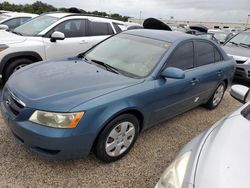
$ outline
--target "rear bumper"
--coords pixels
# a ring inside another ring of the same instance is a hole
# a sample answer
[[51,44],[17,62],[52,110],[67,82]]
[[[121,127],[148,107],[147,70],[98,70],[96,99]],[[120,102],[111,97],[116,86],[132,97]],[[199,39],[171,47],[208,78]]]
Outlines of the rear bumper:
[[39,125],[28,121],[18,121],[14,120],[9,116],[7,111],[1,102],[1,112],[4,120],[14,135],[18,140],[32,151],[47,158],[54,159],[64,160],[71,159],[76,159],[86,157],[90,153],[93,142],[94,134],[80,134],[74,133],[74,130],[61,129],[57,129]]
[[246,65],[242,64],[242,65],[237,64],[235,75],[235,78],[238,79],[244,80],[246,81],[250,81],[250,65]]

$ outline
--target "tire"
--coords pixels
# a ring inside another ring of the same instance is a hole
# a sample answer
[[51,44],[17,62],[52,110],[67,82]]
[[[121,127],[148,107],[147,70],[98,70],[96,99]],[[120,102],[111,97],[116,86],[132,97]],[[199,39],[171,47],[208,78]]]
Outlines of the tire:
[[32,64],[33,62],[33,61],[27,58],[19,58],[21,59],[16,59],[8,63],[7,67],[5,68],[4,77],[4,82],[8,82],[7,81],[12,74],[19,69],[29,64]]
[[139,124],[138,119],[133,115],[129,114],[125,114],[119,116],[115,118],[110,122],[107,125],[101,133],[98,138],[95,146],[94,149],[95,154],[98,159],[106,163],[108,163],[116,161],[122,158],[123,157],[130,151],[134,144],[138,136],[139,132]]
[[221,102],[223,98],[224,94],[226,90],[226,86],[224,81],[223,83],[222,83],[218,86],[213,94],[209,100],[204,106],[209,109],[211,109],[211,110],[216,108]]

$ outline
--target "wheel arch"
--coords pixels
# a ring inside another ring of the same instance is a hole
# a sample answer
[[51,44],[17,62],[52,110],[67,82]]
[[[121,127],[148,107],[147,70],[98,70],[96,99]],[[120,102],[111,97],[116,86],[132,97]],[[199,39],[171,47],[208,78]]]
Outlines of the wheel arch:
[[92,150],[95,146],[99,136],[100,136],[101,133],[105,128],[108,124],[110,122],[115,118],[121,115],[126,114],[131,114],[133,115],[138,119],[139,123],[139,133],[143,130],[144,122],[144,116],[143,114],[139,109],[135,108],[128,108],[121,110],[115,113],[103,123],[103,125],[96,136],[93,143],[92,148]]
[[23,52],[18,52],[9,54],[5,56],[2,60],[0,64],[0,74],[4,75],[3,74],[8,64],[12,61],[18,58],[28,58],[34,61],[35,62],[41,61],[44,59],[36,52],[30,51],[27,51]]
[[223,81],[225,84],[226,90],[228,87],[229,83],[228,79],[224,79]]

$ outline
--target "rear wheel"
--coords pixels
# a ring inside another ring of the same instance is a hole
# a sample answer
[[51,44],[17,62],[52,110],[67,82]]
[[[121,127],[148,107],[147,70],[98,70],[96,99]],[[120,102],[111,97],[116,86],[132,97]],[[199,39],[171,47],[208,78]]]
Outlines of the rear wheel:
[[226,86],[224,82],[220,84],[217,88],[212,96],[209,100],[205,105],[205,107],[207,107],[209,109],[214,109],[219,105],[223,98],[226,88]]
[[104,129],[100,135],[97,141],[95,148],[95,153],[98,159],[102,160],[104,162],[112,162],[118,160],[127,154],[133,146],[138,136],[139,130],[139,123],[136,117],[130,114],[126,114],[119,116],[112,120]]
[[21,59],[16,59],[8,63],[8,64],[5,70],[4,77],[4,82],[6,82],[12,74],[25,66],[30,64],[34,62],[33,61],[27,58],[19,58]]

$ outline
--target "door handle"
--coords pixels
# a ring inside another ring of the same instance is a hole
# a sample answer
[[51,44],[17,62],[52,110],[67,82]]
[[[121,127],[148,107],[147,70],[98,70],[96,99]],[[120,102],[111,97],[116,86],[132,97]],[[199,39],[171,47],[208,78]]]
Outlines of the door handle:
[[84,40],[83,40],[79,43],[82,44],[88,44],[88,41]]
[[199,83],[200,82],[199,79],[195,78],[193,78],[191,82],[191,83],[193,86]]
[[218,76],[221,76],[223,72],[224,71],[220,70],[217,72]]

